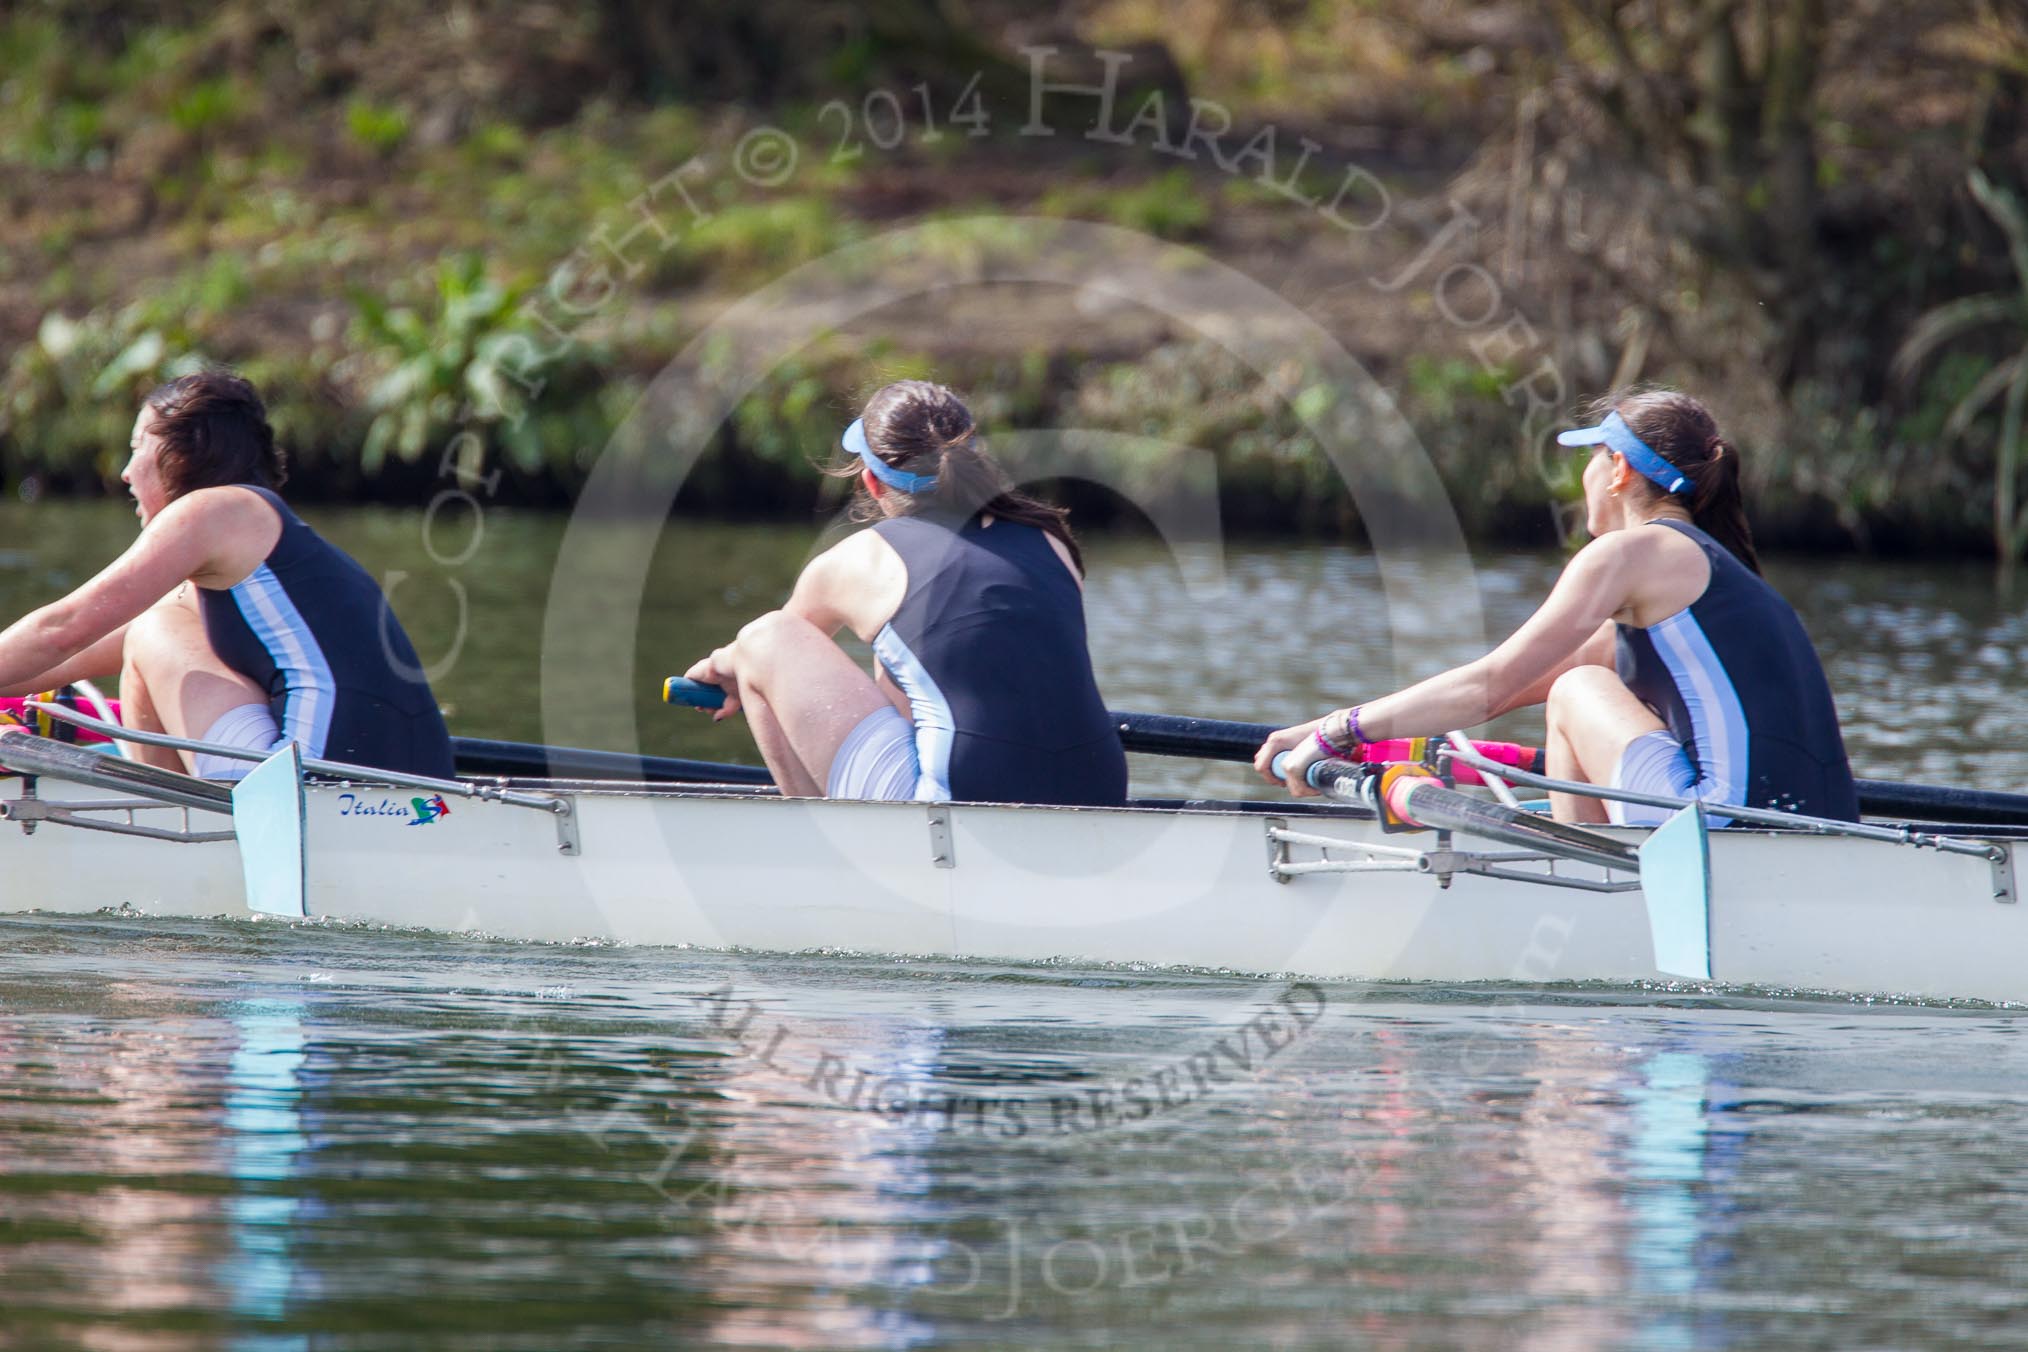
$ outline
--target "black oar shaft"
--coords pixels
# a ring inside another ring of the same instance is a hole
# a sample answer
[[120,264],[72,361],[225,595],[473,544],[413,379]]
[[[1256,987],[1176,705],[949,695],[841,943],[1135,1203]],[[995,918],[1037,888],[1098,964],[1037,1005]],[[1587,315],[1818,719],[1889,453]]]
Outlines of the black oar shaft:
[[[772,784],[764,767],[468,738],[454,738],[460,774],[535,778],[548,776],[681,783]],[[2028,825],[2028,794],[1873,780],[1857,781],[1861,808],[1869,816],[1973,825]],[[1246,763],[1278,725],[1172,715],[1113,711],[1111,716],[1127,751]]]
[[[1867,816],[1968,825],[2028,825],[2028,794],[1867,779],[1856,781],[1861,809]],[[1113,717],[1127,751],[1233,761],[1251,761],[1259,745],[1276,729],[1276,725],[1114,711]]]
[[1113,711],[1111,715],[1127,751],[1243,762],[1251,762],[1260,745],[1277,729],[1276,725],[1248,723],[1182,716]]
[[2004,792],[1863,779],[1856,782],[1862,812],[1870,816],[1965,825],[2028,825],[2028,795]]
[[556,778],[644,782],[772,785],[773,779],[765,767],[595,750],[460,737],[452,739],[458,772],[468,776],[524,778]]

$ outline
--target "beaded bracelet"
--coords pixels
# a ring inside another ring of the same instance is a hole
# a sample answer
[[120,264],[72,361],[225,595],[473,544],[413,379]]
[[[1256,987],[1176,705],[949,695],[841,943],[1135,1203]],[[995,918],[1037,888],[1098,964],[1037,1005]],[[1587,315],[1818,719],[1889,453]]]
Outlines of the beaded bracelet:
[[1321,720],[1312,734],[1320,749],[1330,756],[1349,761],[1361,760],[1363,746],[1366,740],[1359,725],[1359,709],[1357,705],[1347,709],[1349,750],[1340,746],[1327,736],[1323,730],[1329,719]]
[[1350,738],[1352,745],[1350,751],[1333,742],[1323,731],[1328,719],[1320,720],[1317,728],[1313,730],[1313,737],[1320,749],[1328,755],[1342,760],[1355,761],[1359,759],[1362,740],[1357,734],[1357,711],[1355,707],[1350,713],[1353,732]]

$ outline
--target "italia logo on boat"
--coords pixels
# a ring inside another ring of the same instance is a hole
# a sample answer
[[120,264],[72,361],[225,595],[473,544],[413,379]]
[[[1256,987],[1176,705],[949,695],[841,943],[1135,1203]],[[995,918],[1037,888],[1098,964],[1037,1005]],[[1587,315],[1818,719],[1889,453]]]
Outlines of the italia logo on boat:
[[372,817],[398,819],[410,826],[429,825],[450,814],[451,810],[440,794],[414,797],[405,804],[390,798],[370,800],[350,792],[339,794],[339,815],[349,817]]
[[410,801],[415,815],[409,824],[413,826],[429,825],[443,817],[450,815],[450,810],[441,794],[428,797],[416,797]]

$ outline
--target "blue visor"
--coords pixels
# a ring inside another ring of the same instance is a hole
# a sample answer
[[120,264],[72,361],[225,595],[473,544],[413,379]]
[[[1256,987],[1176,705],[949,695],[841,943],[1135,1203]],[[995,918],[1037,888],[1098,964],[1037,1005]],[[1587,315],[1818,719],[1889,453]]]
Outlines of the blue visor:
[[1636,436],[1617,412],[1612,412],[1597,426],[1561,432],[1557,439],[1560,445],[1573,446],[1604,444],[1620,455],[1640,473],[1673,495],[1694,486],[1692,480]]
[[936,476],[915,474],[900,470],[888,464],[871,451],[863,430],[863,421],[855,419],[844,432],[840,442],[844,449],[859,458],[880,481],[899,491],[913,495],[927,494],[934,490],[938,481]]

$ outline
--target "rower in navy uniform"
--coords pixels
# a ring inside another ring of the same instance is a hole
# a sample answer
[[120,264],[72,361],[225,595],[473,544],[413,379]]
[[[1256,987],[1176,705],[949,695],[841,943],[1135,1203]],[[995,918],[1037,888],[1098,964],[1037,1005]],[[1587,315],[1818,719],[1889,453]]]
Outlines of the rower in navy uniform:
[[[1349,751],[1356,742],[1469,728],[1511,709],[1546,702],[1546,770],[1554,778],[1669,796],[1857,821],[1858,801],[1829,686],[1816,653],[1795,612],[1762,577],[1741,501],[1739,457],[1702,403],[1678,392],[1649,391],[1605,398],[1590,410],[1591,426],[1563,433],[1558,440],[1588,456],[1583,479],[1590,542],[1569,561],[1546,603],[1492,654],[1413,686],[1274,733],[1257,753],[1256,768],[1268,779],[1275,754],[1289,749],[1285,781],[1293,793],[1311,794],[1303,777],[1316,759]],[[1558,819],[1654,824],[1666,814],[1656,809],[1553,793]]]
[[[134,425],[130,458],[121,476],[131,491],[143,529],[133,545],[88,583],[0,632],[0,694],[22,694],[119,674],[123,724],[131,728],[265,752],[294,740],[306,757],[443,778],[455,773],[449,735],[413,647],[369,573],[298,518],[274,491],[286,475],[283,459],[254,386],[230,371],[208,370],[171,381],[148,395]],[[130,744],[127,755],[210,778],[238,779],[253,762]]]
[[[877,391],[841,438],[851,459],[840,472],[858,479],[857,516],[875,523],[810,561],[784,607],[745,625],[734,641],[689,668],[688,678],[725,686],[729,695],[717,718],[744,711],[760,751],[784,794],[884,800],[960,800],[1085,805],[1123,803],[1127,778],[1124,753],[1093,676],[1082,606],[1082,558],[1063,511],[1017,491],[980,443],[970,412],[950,389],[924,381],[902,381]],[[874,649],[874,673],[861,671],[831,636],[847,626]]]

